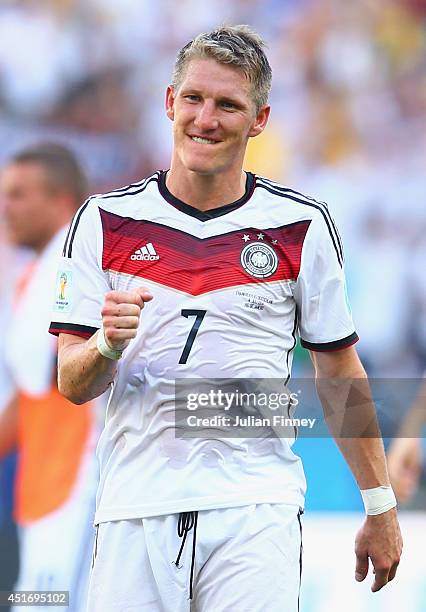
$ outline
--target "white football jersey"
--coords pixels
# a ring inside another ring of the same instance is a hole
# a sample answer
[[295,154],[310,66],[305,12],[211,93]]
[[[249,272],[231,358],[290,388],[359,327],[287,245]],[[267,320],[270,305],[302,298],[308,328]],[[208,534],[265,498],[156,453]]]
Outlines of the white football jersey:
[[93,196],[81,207],[70,226],[58,272],[53,321],[49,331],[90,337],[101,325],[101,309],[105,293],[111,290],[132,290],[140,286],[148,288],[155,298],[143,308],[137,337],[128,345],[120,361],[110,396],[105,425],[98,447],[101,474],[95,522],[261,503],[285,503],[303,506],[305,482],[301,461],[291,450],[292,439],[233,438],[179,439],[175,434],[174,396],[176,379],[189,378],[288,380],[298,332],[305,347],[324,352],[349,346],[357,340],[345,293],[342,244],[326,206],[269,180],[247,173],[246,193],[238,201],[203,213],[175,198],[166,187],[166,172],[158,172],[143,181],[104,195]]

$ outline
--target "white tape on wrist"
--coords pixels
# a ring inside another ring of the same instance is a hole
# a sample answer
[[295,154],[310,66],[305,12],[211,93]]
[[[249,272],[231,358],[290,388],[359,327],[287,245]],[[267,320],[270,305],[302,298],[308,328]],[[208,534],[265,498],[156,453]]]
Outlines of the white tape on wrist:
[[364,505],[366,514],[369,515],[378,515],[388,511],[392,508],[396,507],[397,503],[392,487],[390,486],[381,486],[374,488],[364,490],[360,490]]
[[97,339],[97,348],[101,355],[109,359],[114,360],[118,360],[121,358],[124,348],[120,350],[111,348],[107,343],[104,334],[104,329],[102,328],[98,330]]

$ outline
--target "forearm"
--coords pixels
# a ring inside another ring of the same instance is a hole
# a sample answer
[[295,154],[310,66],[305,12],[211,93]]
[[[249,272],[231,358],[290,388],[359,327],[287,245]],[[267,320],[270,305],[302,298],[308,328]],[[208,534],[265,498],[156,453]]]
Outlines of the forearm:
[[361,490],[369,489],[384,485],[389,485],[389,478],[386,465],[384,449],[382,439],[378,437],[376,438],[336,438],[337,443],[357,482]]
[[383,444],[375,409],[365,371],[355,351],[348,354],[348,358],[339,361],[339,357],[334,357],[329,360],[323,358],[320,363],[315,359],[317,389],[324,411],[327,424],[354,476],[361,489],[368,489],[383,485],[388,485],[389,481]]
[[[330,432],[333,436],[361,489],[366,489],[389,484],[383,444],[377,420],[375,408],[371,398],[367,393],[368,385],[367,379],[356,378],[352,381],[348,379],[341,383],[347,389],[347,396],[344,400],[336,389],[334,381],[317,381],[318,392]],[[351,400],[351,395],[360,396],[359,389],[362,385],[362,400]]]
[[61,333],[59,341],[58,362],[58,387],[61,394],[74,403],[81,404],[101,395],[113,381],[117,366],[117,362],[101,355],[97,348],[97,332],[89,340],[70,344],[66,343]]

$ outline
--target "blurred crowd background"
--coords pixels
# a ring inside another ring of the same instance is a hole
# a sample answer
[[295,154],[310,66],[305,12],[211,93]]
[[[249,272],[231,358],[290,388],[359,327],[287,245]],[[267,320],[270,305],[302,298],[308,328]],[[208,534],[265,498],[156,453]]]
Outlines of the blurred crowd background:
[[[169,82],[176,50],[198,33],[224,23],[246,23],[256,28],[268,43],[273,76],[271,124],[263,135],[250,143],[245,167],[328,203],[344,238],[349,296],[360,341],[357,348],[371,377],[419,378],[426,368],[426,0],[208,0],[1,0],[0,11],[0,167],[14,153],[26,146],[45,139],[66,144],[77,154],[89,175],[93,193],[125,185],[168,165],[171,142],[170,127],[164,113],[165,88]],[[0,202],[0,310],[28,254],[9,247],[2,227]],[[299,352],[295,371],[300,374],[308,371],[308,357]],[[0,380],[0,399],[7,394],[7,380]]]
[[[340,227],[346,248],[348,281],[353,311],[361,340],[359,350],[372,376],[416,376],[424,370],[426,355],[426,276],[423,271],[426,249],[425,165],[426,161],[426,0],[242,0],[201,2],[197,0],[158,0],[1,0],[0,11],[0,164],[18,149],[43,138],[67,143],[78,155],[91,178],[93,192],[121,186],[168,165],[171,131],[164,113],[164,96],[176,50],[195,35],[220,23],[248,23],[256,27],[267,41],[274,74],[271,123],[266,133],[251,143],[246,166],[328,202]],[[2,289],[13,271],[2,240],[0,277]]]

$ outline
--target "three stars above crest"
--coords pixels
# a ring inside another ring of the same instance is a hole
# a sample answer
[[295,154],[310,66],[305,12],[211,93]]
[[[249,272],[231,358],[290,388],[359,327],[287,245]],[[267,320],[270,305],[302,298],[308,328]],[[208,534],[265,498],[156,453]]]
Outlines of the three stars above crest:
[[[261,232],[257,234],[256,235],[256,236],[252,238],[250,234],[243,234],[242,239],[245,243],[253,239],[254,240],[264,241],[265,235]],[[275,240],[270,241],[272,245],[276,245],[278,244],[278,240],[274,239]]]

